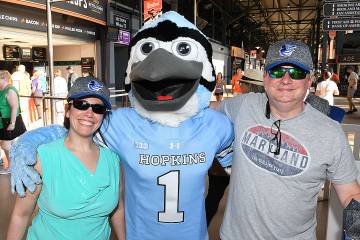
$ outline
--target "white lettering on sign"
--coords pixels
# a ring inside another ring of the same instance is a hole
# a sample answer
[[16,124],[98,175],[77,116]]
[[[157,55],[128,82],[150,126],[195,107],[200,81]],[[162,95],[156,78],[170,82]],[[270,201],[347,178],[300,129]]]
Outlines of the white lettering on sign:
[[71,0],[73,1],[69,1],[67,2],[73,5],[81,7],[85,9],[89,8],[88,7],[88,5],[87,0]]
[[16,17],[11,16],[3,14],[0,14],[0,20],[4,20],[18,22],[18,18]]

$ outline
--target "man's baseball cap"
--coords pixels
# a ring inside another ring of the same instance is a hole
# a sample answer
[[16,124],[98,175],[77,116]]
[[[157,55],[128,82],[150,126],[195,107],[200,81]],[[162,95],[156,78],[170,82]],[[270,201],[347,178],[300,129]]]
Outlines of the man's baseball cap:
[[69,101],[76,99],[80,99],[88,97],[93,97],[101,99],[106,107],[111,110],[110,93],[110,92],[108,88],[100,81],[93,77],[89,76],[87,77],[81,77],[77,78],[75,82],[68,92],[67,99]]
[[276,66],[285,64],[289,64],[294,65],[306,71],[310,71],[313,70],[313,63],[312,58],[309,47],[305,44],[299,41],[289,40],[282,40],[271,44],[268,50],[265,62],[265,70],[267,71]]

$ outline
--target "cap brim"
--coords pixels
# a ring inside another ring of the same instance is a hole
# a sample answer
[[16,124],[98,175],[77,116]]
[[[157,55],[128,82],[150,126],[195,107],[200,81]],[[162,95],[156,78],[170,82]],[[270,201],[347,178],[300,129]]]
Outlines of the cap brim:
[[103,102],[107,109],[111,110],[112,108],[112,106],[110,102],[105,98],[101,95],[94,93],[78,93],[80,94],[75,94],[71,96],[67,97],[68,101],[76,99],[80,99],[89,97],[93,97],[98,98],[103,101]]
[[312,70],[309,67],[297,61],[288,61],[278,60],[280,61],[276,61],[270,64],[265,67],[265,71],[269,71],[272,68],[280,65],[289,64],[294,65],[302,69],[303,70],[310,72]]

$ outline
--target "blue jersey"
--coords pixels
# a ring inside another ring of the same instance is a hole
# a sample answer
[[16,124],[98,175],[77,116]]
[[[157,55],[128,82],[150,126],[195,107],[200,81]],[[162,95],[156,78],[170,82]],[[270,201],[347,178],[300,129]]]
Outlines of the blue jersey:
[[175,128],[162,125],[143,118],[131,108],[123,108],[115,111],[103,123],[101,131],[107,145],[119,155],[124,167],[125,183],[125,201],[126,235],[127,240],[158,240],[162,239],[181,240],[187,239],[196,240],[203,240],[208,239],[204,203],[205,185],[206,175],[216,154],[219,161],[223,166],[229,166],[231,162],[231,145],[234,137],[232,124],[223,114],[210,109],[205,109],[194,117],[183,122],[180,126]]

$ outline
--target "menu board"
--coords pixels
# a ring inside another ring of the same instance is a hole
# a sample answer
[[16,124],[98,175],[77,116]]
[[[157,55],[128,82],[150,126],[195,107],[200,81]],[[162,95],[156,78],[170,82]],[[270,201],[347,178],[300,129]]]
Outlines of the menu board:
[[32,59],[35,61],[41,61],[46,60],[46,48],[38,47],[33,47],[32,50]]
[[24,60],[31,60],[32,58],[31,52],[31,48],[21,48],[21,59]]
[[21,51],[19,46],[13,45],[3,45],[3,56],[5,60],[20,60],[20,51]]

